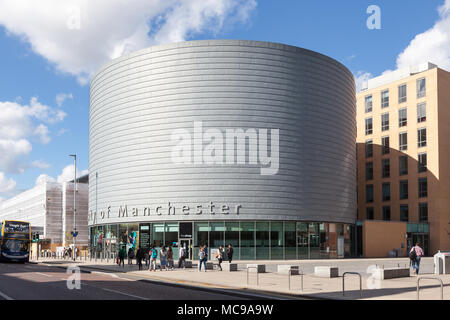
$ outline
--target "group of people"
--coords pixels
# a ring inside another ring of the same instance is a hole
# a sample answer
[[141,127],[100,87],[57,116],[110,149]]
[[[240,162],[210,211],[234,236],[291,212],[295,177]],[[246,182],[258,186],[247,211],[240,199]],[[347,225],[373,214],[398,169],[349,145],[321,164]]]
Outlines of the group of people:
[[[222,270],[222,263],[225,257],[225,253],[229,263],[231,263],[233,258],[233,249],[230,243],[227,248],[225,252],[223,248],[224,247],[221,246],[220,245],[215,254],[215,258],[217,259],[218,263],[218,268],[221,272]],[[207,268],[206,263],[208,259],[208,250],[207,245],[202,246],[204,247],[200,247],[199,254],[199,260],[198,271],[201,272],[202,266],[203,264],[204,268],[205,273]]]

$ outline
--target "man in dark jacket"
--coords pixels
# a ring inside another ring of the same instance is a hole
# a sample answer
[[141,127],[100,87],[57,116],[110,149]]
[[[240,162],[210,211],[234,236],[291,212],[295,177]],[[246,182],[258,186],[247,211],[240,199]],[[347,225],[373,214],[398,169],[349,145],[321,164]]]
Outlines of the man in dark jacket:
[[137,263],[139,267],[139,270],[143,269],[142,268],[142,260],[144,257],[144,252],[143,248],[139,248],[137,251],[136,255]]
[[231,245],[232,244],[229,244],[227,249],[226,252],[228,259],[229,263],[233,262],[232,261],[233,253],[233,249]]

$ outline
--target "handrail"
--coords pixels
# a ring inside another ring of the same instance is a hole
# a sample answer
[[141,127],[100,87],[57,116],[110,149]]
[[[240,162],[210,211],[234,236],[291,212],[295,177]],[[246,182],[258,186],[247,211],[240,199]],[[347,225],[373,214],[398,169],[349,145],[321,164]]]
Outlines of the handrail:
[[362,277],[360,273],[354,272],[344,272],[342,278],[342,292],[344,297],[345,295],[345,275],[347,274],[351,274],[358,275],[360,280],[360,296],[362,299]]
[[438,277],[422,276],[423,277],[418,277],[417,282],[417,300],[420,300],[419,296],[420,286],[419,284],[421,279],[422,279],[439,280],[441,287],[441,300],[443,300],[443,280]]
[[[292,271],[293,271],[291,267],[288,271],[288,286],[290,291],[291,289],[291,283],[290,279],[292,275]],[[299,275],[301,275],[301,291],[303,291],[303,276],[304,276],[303,272],[299,267],[298,272],[299,270]]]
[[256,269],[257,285],[259,285],[259,281],[258,268],[254,266],[249,266],[251,267],[247,267],[247,286],[249,283],[249,269]]

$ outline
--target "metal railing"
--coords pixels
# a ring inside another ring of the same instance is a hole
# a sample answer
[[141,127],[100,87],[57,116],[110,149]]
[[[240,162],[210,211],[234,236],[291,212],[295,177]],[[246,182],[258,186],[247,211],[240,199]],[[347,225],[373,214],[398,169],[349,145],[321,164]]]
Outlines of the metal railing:
[[362,299],[362,277],[360,273],[354,272],[344,272],[342,278],[342,293],[344,297],[345,295],[345,275],[348,274],[358,275],[359,276],[360,284],[360,296]]
[[441,279],[437,277],[432,277],[422,276],[424,277],[419,277],[417,280],[417,300],[420,300],[419,293],[420,289],[420,285],[419,284],[421,279],[438,280],[440,282],[441,290],[441,300],[443,300],[443,283],[442,279]]
[[249,283],[249,269],[255,269],[256,271],[257,286],[258,284],[259,286],[259,274],[258,269],[257,267],[249,266],[251,267],[247,267],[247,286]]
[[[288,287],[290,291],[291,289],[291,280],[290,280],[292,275],[292,271],[297,269],[293,269],[291,267],[288,271]],[[298,269],[298,270],[299,274],[301,277],[301,291],[303,291],[303,275],[304,275],[302,270],[300,269]]]

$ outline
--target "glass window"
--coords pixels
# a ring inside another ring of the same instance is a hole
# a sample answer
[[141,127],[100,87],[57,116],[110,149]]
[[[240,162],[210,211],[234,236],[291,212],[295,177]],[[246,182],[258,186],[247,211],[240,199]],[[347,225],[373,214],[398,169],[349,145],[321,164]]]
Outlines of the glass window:
[[225,226],[224,222],[210,222],[210,230],[209,239],[210,245],[208,246],[212,249],[216,249],[220,246],[223,246],[225,251],[225,244],[224,240],[225,232]]
[[381,92],[381,107],[384,108],[389,106],[389,90],[386,90]]
[[418,196],[421,197],[427,197],[427,178],[419,178],[418,181]]
[[373,202],[373,185],[366,185],[366,202],[369,203]]
[[270,244],[269,241],[269,222],[256,222],[256,259],[261,260],[268,260],[270,256],[269,255]]
[[382,177],[385,178],[389,177],[390,175],[390,159],[382,159]]
[[199,259],[198,253],[199,255],[199,249],[201,245],[202,247],[206,244],[209,248],[208,238],[210,229],[209,227],[209,223],[207,222],[195,222],[194,225],[194,238],[193,253],[193,257],[194,261]]
[[365,150],[366,158],[369,158],[373,156],[373,141],[371,140],[367,140],[365,143]]
[[367,207],[366,210],[366,219],[369,220],[373,220],[374,218],[374,208],[372,207]]
[[399,134],[399,150],[407,150],[407,132],[403,132]]
[[389,113],[385,113],[381,115],[382,131],[386,131],[389,130]]
[[174,222],[176,223],[165,223],[165,232],[164,239],[165,245],[168,249],[168,247],[172,247],[174,259],[178,259],[178,242],[179,226],[178,222]]
[[298,222],[297,225],[297,235],[298,255],[298,259],[309,259],[309,240],[308,227],[308,223]]
[[422,147],[426,146],[426,128],[422,128],[418,129],[418,147]]
[[382,137],[382,152],[383,156],[385,154],[389,154],[390,150],[389,140],[389,136],[384,136],[386,137]]
[[382,186],[382,200],[385,201],[389,201],[390,199],[390,183],[383,183]]
[[153,245],[158,248],[161,248],[164,244],[164,223],[153,223],[152,226],[152,233],[151,231],[152,239],[152,245]]
[[390,206],[383,206],[382,211],[383,220],[388,221],[391,219],[391,213]]
[[426,120],[426,103],[421,103],[417,105],[417,119],[418,123],[425,122]]
[[399,175],[407,175],[408,173],[408,156],[400,156],[399,159]]
[[418,156],[418,171],[419,173],[428,171],[427,170],[427,153],[420,153]]
[[366,118],[365,121],[365,134],[368,135],[372,134],[373,131],[372,118]]
[[426,79],[424,78],[422,78],[417,80],[417,98],[421,98],[426,96]]
[[407,88],[406,84],[401,84],[403,85],[398,86],[398,102],[401,103],[406,102],[407,100]]
[[372,111],[372,95],[370,95],[365,97],[365,112],[367,113]]
[[255,223],[253,222],[241,222],[241,259],[244,260],[254,260],[255,258]]
[[227,248],[230,243],[234,249],[233,255],[233,259],[239,260],[240,258],[239,250],[238,249],[240,245],[239,238],[240,227],[239,226],[239,222],[225,222],[225,246],[226,244]]
[[366,180],[372,180],[373,178],[373,162],[367,162],[366,165]]
[[401,110],[400,108],[398,112],[399,116],[399,127],[402,127],[407,125],[407,110],[406,108],[402,108]]
[[294,222],[286,222],[284,223],[284,227],[285,233],[284,231],[285,240],[284,238],[285,246],[285,259],[297,259],[296,246],[296,223]]
[[[322,239],[322,235],[325,231],[323,224],[315,223],[308,223],[309,237],[309,242],[310,246],[309,248],[310,253],[309,255],[310,259],[320,259],[321,257],[321,251],[326,251],[325,245],[323,241],[321,241]],[[321,229],[322,226],[322,231]]]
[[426,203],[419,203],[419,222],[427,222],[428,220],[428,204]]
[[403,180],[399,182],[400,190],[400,200],[408,199],[408,182],[407,180]]
[[283,239],[284,239],[283,234],[283,222],[271,222],[270,225],[270,231],[271,253],[271,260],[282,260],[283,258],[283,246],[284,248]]
[[404,205],[400,205],[400,221],[407,222],[409,218],[409,212],[408,205],[406,204]]

